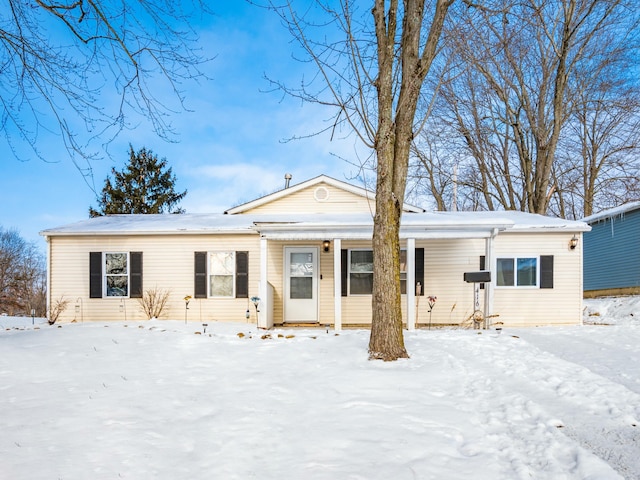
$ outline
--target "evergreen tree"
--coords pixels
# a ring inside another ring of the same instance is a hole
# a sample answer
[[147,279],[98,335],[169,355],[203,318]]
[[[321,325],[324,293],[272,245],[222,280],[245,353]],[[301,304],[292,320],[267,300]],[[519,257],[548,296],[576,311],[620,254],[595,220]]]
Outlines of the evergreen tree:
[[89,213],[91,217],[113,214],[148,214],[171,213],[184,213],[184,209],[176,207],[178,203],[186,196],[187,191],[178,194],[175,190],[176,177],[172,173],[172,169],[167,167],[167,159],[158,160],[157,156],[150,150],[143,148],[136,153],[130,144],[130,161],[123,171],[119,172],[112,168],[113,182],[108,175],[99,202],[99,210],[89,207]]

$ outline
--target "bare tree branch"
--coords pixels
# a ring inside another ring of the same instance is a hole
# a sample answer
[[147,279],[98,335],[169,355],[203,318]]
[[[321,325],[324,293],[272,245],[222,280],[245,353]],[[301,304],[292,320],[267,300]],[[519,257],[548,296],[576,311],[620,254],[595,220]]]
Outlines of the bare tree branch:
[[[169,114],[185,108],[182,81],[205,78],[200,68],[207,60],[196,47],[197,36],[190,21],[208,10],[206,3],[201,1],[155,0],[99,2],[94,0],[44,1],[26,2],[19,0],[5,0],[6,8],[0,16],[0,122],[6,143],[20,160],[28,160],[34,156],[46,161],[57,160],[41,149],[39,139],[44,133],[57,135],[83,174],[91,175],[91,159],[100,155],[96,142],[106,145],[123,129],[131,126],[127,118],[134,113],[147,118],[158,135],[170,141],[174,133]],[[165,95],[166,86],[170,95]]]

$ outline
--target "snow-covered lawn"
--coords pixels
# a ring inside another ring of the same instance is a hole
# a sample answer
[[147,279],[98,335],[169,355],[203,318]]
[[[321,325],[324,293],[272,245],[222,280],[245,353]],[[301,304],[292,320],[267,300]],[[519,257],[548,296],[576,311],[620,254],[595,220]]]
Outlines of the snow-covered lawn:
[[257,331],[254,325],[210,323],[204,333],[202,324],[169,321],[94,323],[32,326],[32,319],[0,319],[0,479],[22,480],[147,479],[449,479],[640,479],[640,297],[586,301],[585,326],[489,331],[455,330],[421,330],[404,334],[411,359],[389,363],[367,360],[368,331],[360,330],[332,331],[308,329]]

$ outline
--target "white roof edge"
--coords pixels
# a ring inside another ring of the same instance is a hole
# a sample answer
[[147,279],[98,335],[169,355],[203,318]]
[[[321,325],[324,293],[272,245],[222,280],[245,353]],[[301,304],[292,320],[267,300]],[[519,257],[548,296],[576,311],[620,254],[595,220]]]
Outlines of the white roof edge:
[[209,235],[214,234],[218,235],[231,234],[252,234],[254,235],[258,233],[255,229],[242,229],[198,230],[179,229],[173,230],[125,230],[103,231],[65,231],[52,229],[40,231],[39,235],[44,237],[65,236],[117,236],[126,235],[139,236],[178,235]]
[[599,213],[591,215],[582,219],[583,222],[589,223],[598,221],[604,219],[622,215],[633,210],[640,209],[640,201],[635,201],[633,202],[629,202],[625,204],[599,212]]
[[[370,232],[374,221],[369,214],[311,214],[296,216],[282,214],[276,215],[258,215],[186,214],[178,216],[170,215],[146,215],[101,217],[41,231],[40,235],[47,237],[74,236],[102,236],[122,235],[143,236],[178,235],[252,235],[262,232],[268,235],[283,232],[310,234],[317,232],[331,232],[338,235],[342,232]],[[564,220],[511,211],[507,212],[438,212],[407,214],[401,219],[401,236],[425,235],[429,232],[442,231],[461,234],[465,231],[486,232],[496,229],[514,232],[587,232],[592,228],[585,222]]]
[[[365,189],[323,174],[287,188],[285,188],[246,203],[228,209],[223,213],[232,215],[244,212],[250,209],[258,207],[309,187],[323,182],[335,187],[366,198],[371,199],[375,199],[375,193]],[[403,203],[403,210],[407,212],[420,213],[426,211],[422,208],[405,203]]]
[[556,232],[554,233],[563,232],[588,232],[592,230],[591,226],[585,224],[582,226],[579,225],[575,226],[563,226],[557,227],[551,226],[535,227],[517,226],[517,225],[512,228],[508,229],[508,233],[525,233],[536,232],[547,233]]

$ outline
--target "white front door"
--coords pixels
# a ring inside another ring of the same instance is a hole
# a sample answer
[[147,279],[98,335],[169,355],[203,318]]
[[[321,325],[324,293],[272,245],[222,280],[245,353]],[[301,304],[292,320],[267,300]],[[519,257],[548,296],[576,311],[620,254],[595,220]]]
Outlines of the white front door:
[[285,247],[284,310],[284,321],[289,323],[318,322],[318,249],[314,247]]

